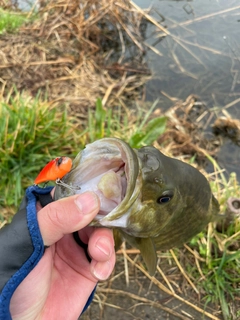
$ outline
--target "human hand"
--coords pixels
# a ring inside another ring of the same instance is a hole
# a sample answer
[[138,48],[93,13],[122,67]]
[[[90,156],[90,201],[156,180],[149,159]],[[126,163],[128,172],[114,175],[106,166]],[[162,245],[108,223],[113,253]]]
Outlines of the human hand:
[[[38,221],[40,230],[45,246],[50,246],[45,251],[44,255],[35,267],[16,289],[11,299],[10,310],[13,319],[60,319],[76,320],[81,313],[90,295],[94,289],[98,281],[107,279],[113,270],[115,262],[115,256],[113,235],[111,230],[103,228],[96,228],[87,226],[93,219],[99,211],[99,201],[96,195],[90,191],[82,194],[62,199],[51,203],[38,211]],[[74,240],[72,233],[79,230],[79,236],[84,243],[88,243],[88,252],[92,260],[88,261],[84,251]]]

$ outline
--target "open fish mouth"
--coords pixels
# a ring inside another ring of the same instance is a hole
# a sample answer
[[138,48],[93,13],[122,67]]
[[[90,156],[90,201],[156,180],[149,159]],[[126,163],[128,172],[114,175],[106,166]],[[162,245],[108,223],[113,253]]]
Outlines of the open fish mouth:
[[[77,187],[79,187],[79,191],[76,193],[82,193],[86,191],[91,191],[95,192],[98,196],[100,201],[100,210],[96,218],[98,220],[105,216],[118,206],[124,198],[126,193],[127,186],[126,167],[125,163],[119,154],[100,156],[92,155],[92,151],[87,149],[87,156],[90,159],[86,159],[89,173],[82,168],[79,173],[81,177],[80,183],[77,182]],[[73,187],[76,186],[74,182]],[[84,168],[85,166],[83,161]]]
[[[190,165],[173,158],[166,156],[154,147],[148,146],[135,151],[128,144],[121,140],[114,138],[103,138],[88,145],[74,159],[71,171],[65,175],[56,187],[54,196],[55,200],[88,191],[96,192],[100,200],[100,210],[90,225],[100,227],[119,228],[115,234],[123,237],[134,247],[139,249],[151,275],[155,273],[157,262],[156,250],[168,249],[181,245],[203,229],[207,223],[215,218],[219,211],[219,206],[211,191],[209,183],[199,171]],[[120,242],[116,237],[116,243]]]
[[102,165],[107,171],[99,175],[95,176],[89,181],[81,185],[82,192],[89,190],[94,191],[98,196],[100,200],[100,210],[96,218],[99,219],[103,216],[105,216],[115,208],[119,205],[125,196],[127,187],[127,181],[125,171],[125,163],[123,162],[118,166],[112,167],[110,163],[110,168],[108,168],[109,163],[106,164],[104,160],[102,162],[97,164],[96,170],[100,170]]
[[114,138],[106,138],[94,142],[94,143],[87,145],[85,149],[80,152],[75,159],[71,170],[62,180],[63,184],[56,187],[55,197],[56,199],[75,194],[80,194],[86,191],[92,191],[96,193],[100,200],[100,211],[90,225],[94,225],[126,228],[128,215],[128,210],[136,199],[140,191],[139,185],[139,165],[138,158],[135,152],[129,145],[122,141]]

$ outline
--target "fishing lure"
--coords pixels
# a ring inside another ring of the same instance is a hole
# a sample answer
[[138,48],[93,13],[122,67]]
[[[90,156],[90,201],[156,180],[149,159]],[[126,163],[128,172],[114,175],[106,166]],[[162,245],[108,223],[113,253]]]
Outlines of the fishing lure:
[[72,160],[68,157],[57,157],[49,162],[41,171],[38,175],[34,181],[35,185],[43,182],[52,181],[56,181],[56,183],[59,183],[60,179],[64,176],[71,170],[72,164]]

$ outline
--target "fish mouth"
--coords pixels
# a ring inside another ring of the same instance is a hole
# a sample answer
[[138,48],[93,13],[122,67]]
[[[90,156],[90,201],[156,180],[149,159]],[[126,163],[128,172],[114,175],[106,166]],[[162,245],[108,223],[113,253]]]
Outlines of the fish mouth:
[[127,182],[126,167],[125,163],[122,159],[114,157],[114,159],[110,159],[107,157],[101,157],[95,164],[94,170],[91,170],[91,175],[87,181],[81,181],[80,188],[82,193],[86,191],[93,191],[98,197],[100,201],[100,209],[95,219],[99,221],[106,216],[120,204],[124,198],[126,194],[127,186]]
[[85,149],[80,152],[73,162],[72,170],[61,180],[71,188],[77,190],[73,193],[80,194],[90,190],[99,196],[100,204],[100,210],[90,225],[99,226],[117,227],[126,228],[129,214],[128,211],[140,190],[137,186],[139,174],[139,161],[135,151],[125,142],[115,138],[104,138],[87,145]]

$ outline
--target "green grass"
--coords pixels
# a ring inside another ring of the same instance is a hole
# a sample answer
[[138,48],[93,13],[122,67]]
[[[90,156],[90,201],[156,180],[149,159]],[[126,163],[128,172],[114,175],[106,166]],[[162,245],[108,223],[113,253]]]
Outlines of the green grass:
[[0,169],[1,178],[0,189],[0,206],[13,206],[17,207],[22,196],[25,188],[33,183],[34,179],[43,166],[54,157],[66,155],[73,158],[84,146],[85,144],[104,137],[113,137],[126,138],[130,139],[140,133],[147,129],[146,140],[141,134],[141,140],[135,139],[131,146],[137,147],[143,144],[143,142],[151,143],[164,131],[166,119],[161,117],[148,121],[149,115],[144,118],[144,124],[142,125],[138,114],[133,120],[130,120],[129,115],[125,115],[123,121],[126,125],[121,125],[122,115],[121,109],[114,116],[111,109],[105,110],[103,107],[99,98],[96,104],[96,111],[89,110],[88,124],[84,130],[79,121],[75,118],[69,116],[66,108],[52,105],[45,101],[40,101],[37,97],[33,99],[23,94],[17,94],[15,98],[5,99],[0,102],[0,156],[1,160]]
[[67,115],[67,111],[65,107],[60,108],[45,102],[41,102],[38,98],[32,99],[23,95],[17,94],[14,98],[0,102],[0,156],[1,160],[0,169],[1,178],[0,191],[1,196],[0,201],[1,206],[8,206],[12,205],[17,206],[22,195],[25,187],[33,183],[34,178],[42,167],[51,159],[59,155],[71,155],[74,150],[81,144],[81,139],[77,140],[76,134],[77,130],[77,121]]
[[13,12],[8,11],[0,9],[0,34],[6,33],[7,32],[12,33],[16,31],[21,25],[28,21],[29,21],[28,15],[23,13]]
[[165,131],[166,127],[167,118],[163,116],[150,119],[153,111],[156,106],[157,102],[153,103],[150,109],[147,113],[139,110],[131,113],[125,113],[120,107],[115,110],[115,112],[111,109],[104,110],[100,99],[98,99],[96,103],[96,111],[93,112],[89,109],[88,118],[88,127],[89,141],[92,142],[98,139],[106,137],[112,137],[114,136],[125,140],[132,148],[139,148],[145,145],[150,145]]
[[[196,285],[203,293],[205,305],[211,304],[220,306],[224,320],[238,319],[237,313],[233,314],[231,306],[236,303],[239,309],[240,301],[235,301],[235,297],[240,295],[240,245],[240,219],[236,217],[233,221],[226,226],[221,228],[222,223],[224,219],[210,225],[208,231],[199,234],[191,240],[190,245],[199,255],[199,263],[198,268],[194,261],[188,265],[187,270],[193,280],[195,278]],[[221,208],[221,213],[225,213],[226,209],[226,203],[229,197],[240,197],[240,188],[235,174],[231,174],[229,179],[217,180],[212,183],[212,189],[218,190],[218,198]],[[218,228],[214,227],[218,223]]]
[[[0,189],[0,210],[1,208],[0,221],[8,220],[3,210],[14,213],[23,195],[25,188],[33,183],[34,179],[44,165],[54,157],[66,155],[73,158],[85,144],[104,137],[113,137],[122,138],[135,148],[151,144],[166,130],[166,117],[151,117],[155,104],[146,112],[139,108],[131,111],[117,107],[113,110],[104,108],[99,98],[96,103],[96,110],[89,109],[87,125],[83,128],[79,120],[69,115],[66,107],[52,104],[41,100],[37,97],[33,99],[24,94],[15,93],[14,98],[2,98],[0,102],[0,172],[1,176]],[[239,274],[240,266],[240,223],[237,219],[221,232],[216,231],[214,224],[210,224],[208,229],[193,238],[189,245],[196,256],[189,253],[185,267],[186,271],[201,293],[206,306],[210,303],[220,305],[224,319],[227,320],[234,319],[230,306],[236,296],[240,296],[240,278]],[[219,201],[221,208],[221,213],[225,212],[227,199],[231,196],[240,197],[239,183],[233,173],[228,180],[221,174],[216,174],[217,178],[211,182],[211,186]],[[215,169],[219,170],[217,164],[212,159]]]

